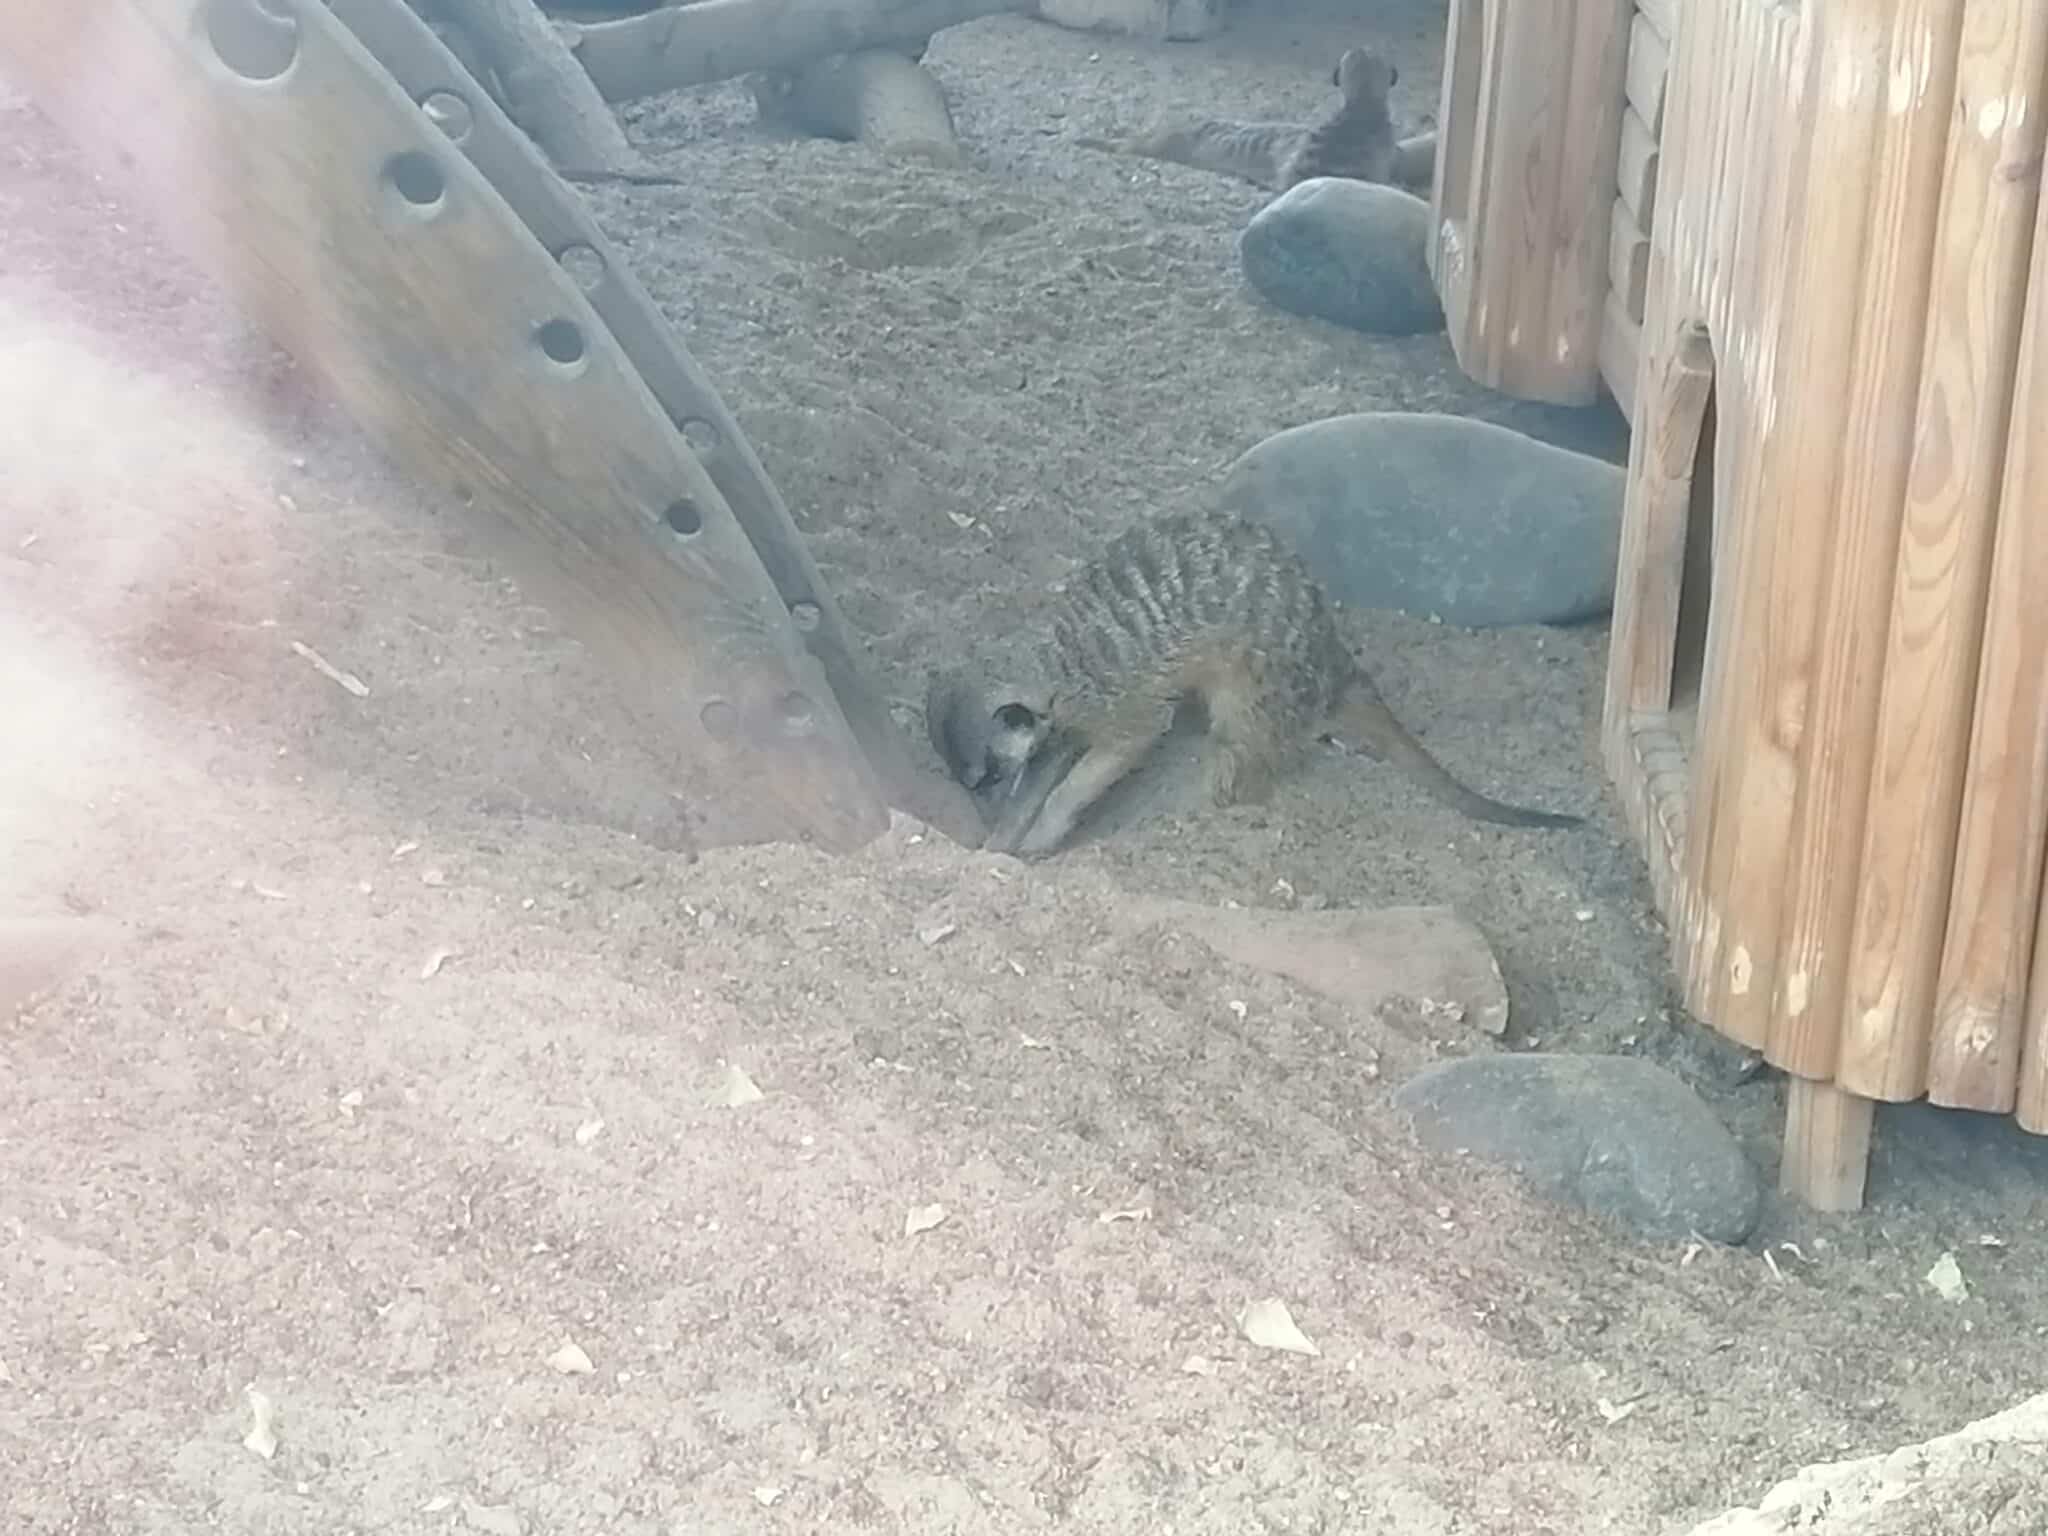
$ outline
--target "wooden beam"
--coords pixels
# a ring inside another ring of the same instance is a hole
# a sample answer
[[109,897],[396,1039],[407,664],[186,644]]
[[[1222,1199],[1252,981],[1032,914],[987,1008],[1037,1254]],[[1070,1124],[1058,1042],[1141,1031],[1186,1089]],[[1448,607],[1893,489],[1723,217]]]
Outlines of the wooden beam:
[[943,28],[992,15],[1028,9],[1033,0],[701,0],[693,4],[663,7],[638,17],[577,28],[570,46],[605,99],[616,103],[758,71],[788,71],[818,58],[925,38]]
[[1874,1101],[1852,1095],[1829,1083],[1795,1076],[1789,1082],[1779,1186],[1782,1193],[1817,1211],[1837,1213],[1859,1211],[1864,1201],[1875,1108]]
[[126,166],[174,241],[226,285],[267,332],[317,373],[361,425],[409,465],[493,517],[508,568],[611,666],[624,694],[675,748],[676,787],[700,844],[802,838],[847,849],[887,825],[881,797],[821,671],[810,657],[731,508],[576,285],[478,172],[324,5],[299,5],[289,22],[258,6],[190,0],[83,0],[73,5],[0,4],[0,49],[45,110],[117,178]]

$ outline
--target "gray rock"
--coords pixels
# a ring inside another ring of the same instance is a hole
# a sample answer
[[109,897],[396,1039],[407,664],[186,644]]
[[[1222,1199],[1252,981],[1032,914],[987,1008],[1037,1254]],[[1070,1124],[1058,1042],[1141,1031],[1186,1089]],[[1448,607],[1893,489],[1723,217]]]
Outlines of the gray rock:
[[1398,188],[1340,178],[1317,178],[1296,185],[1263,207],[1238,238],[1239,259],[1248,282],[1264,299],[1281,309],[1381,335],[1412,335],[1442,330],[1445,318],[1425,261],[1432,219],[1428,202]]
[[1598,459],[1536,441],[1502,426],[1457,416],[1385,411],[1336,417],[1286,430],[1255,446],[1230,467],[1217,494],[1225,505],[1280,532],[1315,568],[1331,596],[1348,605],[1397,609],[1469,627],[1530,623],[1568,623],[1598,617],[1611,609],[1618,557],[1625,471]]
[[1659,1067],[1632,1057],[1501,1055],[1442,1063],[1417,1074],[1399,1089],[1395,1100],[1412,1114],[1424,1143],[1444,1152],[1461,1150],[1516,1168],[1542,1191],[1634,1228],[1650,1238],[1681,1239],[1692,1233],[1728,1244],[1743,1242],[1758,1221],[1761,1195],[1757,1177],[1731,1134],[1689,1087]]

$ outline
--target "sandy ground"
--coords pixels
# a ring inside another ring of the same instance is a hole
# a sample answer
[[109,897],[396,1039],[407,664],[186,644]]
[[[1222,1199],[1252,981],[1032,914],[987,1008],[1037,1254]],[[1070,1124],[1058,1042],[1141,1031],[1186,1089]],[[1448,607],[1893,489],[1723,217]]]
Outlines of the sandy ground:
[[[1258,809],[1205,809],[1175,761],[1091,842],[1039,867],[957,850],[908,826],[844,860],[784,847],[694,854],[674,847],[658,746],[635,735],[593,664],[492,565],[489,530],[394,476],[31,111],[0,107],[0,919],[90,938],[85,961],[0,1019],[0,1517],[7,1531],[952,1531],[1549,1533],[1674,1531],[1805,1462],[1934,1435],[2037,1391],[2048,1372],[2047,1151],[1999,1120],[1888,1110],[1866,1214],[1824,1219],[1774,1203],[1746,1251],[1645,1245],[1528,1198],[1505,1176],[1416,1150],[1388,1092],[1428,1059],[1497,1048],[1439,1020],[1344,1009],[1125,919],[1122,892],[1258,905],[1451,903],[1496,944],[1516,1009],[1506,1049],[1633,1050],[1680,1070],[1771,1170],[1783,1091],[1674,1011],[1656,922],[1591,749],[1605,642],[1600,630],[1469,634],[1382,614],[1346,616],[1394,708],[1477,787],[1591,815],[1584,833],[1515,833],[1465,824],[1383,769],[1328,753]],[[1263,19],[1212,43],[1160,49],[1003,18],[942,35],[929,63],[952,96],[972,165],[956,173],[886,166],[858,147],[764,139],[736,86],[646,104],[628,127],[688,188],[592,189],[600,219],[725,389],[914,726],[925,668],[1026,624],[1072,564],[1133,518],[1194,491],[1272,430],[1377,406],[1458,409],[1615,454],[1612,419],[1515,405],[1462,383],[1440,338],[1381,343],[1263,310],[1233,275],[1231,242],[1257,192],[1061,142],[1133,124],[1164,99],[1263,116],[1306,110],[1336,46],[1373,37],[1399,59],[1405,116],[1433,111],[1439,17],[1411,20]],[[1256,1350],[1234,1319],[1279,1296],[1320,1355]],[[251,1386],[277,1406],[275,1456],[245,1448]],[[1971,1294],[1953,1305],[1921,1279],[1953,1251]],[[360,699],[316,672],[294,640],[365,682]],[[765,1095],[736,1109],[720,1099],[733,1064]],[[591,1371],[549,1363],[571,1341]]]

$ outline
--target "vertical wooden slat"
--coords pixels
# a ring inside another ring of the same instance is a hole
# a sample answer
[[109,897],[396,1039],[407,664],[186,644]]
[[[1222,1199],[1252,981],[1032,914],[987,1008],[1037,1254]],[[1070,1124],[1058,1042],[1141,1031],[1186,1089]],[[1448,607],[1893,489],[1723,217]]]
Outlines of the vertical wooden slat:
[[[1984,633],[1928,1065],[1927,1093],[1937,1103],[1993,1112],[2016,1108],[2048,815],[2048,525],[2039,502],[2048,484],[2048,241],[2042,228],[2037,169],[2042,148],[2040,107],[2048,98],[2048,20],[2039,6],[2028,6],[2019,20],[2023,35],[2001,41],[2011,63],[2005,112],[1966,89],[1964,102],[1986,126],[1999,114],[1999,130],[1972,159],[1972,173],[1987,175],[1994,196],[2010,187],[2035,202],[2025,308],[1991,560]],[[1995,88],[1997,40],[1987,30],[1981,41],[1972,29],[1965,41],[1984,50],[1988,89]]]
[[1891,583],[1899,542],[1948,133],[1948,103],[1954,92],[1956,37],[1964,0],[1909,0],[1894,18],[1888,47],[1890,79],[1911,82],[1913,110],[1888,112],[1880,121],[1876,162],[1882,167],[1862,242],[1867,255],[1855,313],[1874,319],[1860,327],[1848,376],[1845,457],[1832,553],[1819,572],[1816,657],[1787,868],[1790,884],[1771,1007],[1768,1059],[1791,1072],[1828,1080],[1834,1076],[1880,680],[1872,659],[1882,654],[1891,614]]
[[1883,673],[1837,1081],[1843,1089],[1882,1099],[1905,1099],[1924,1092],[1938,968],[1955,868],[1966,744],[1970,736],[1989,567],[2035,211],[2042,137],[2039,110],[2029,110],[2042,70],[2040,0],[1971,0],[1965,12],[1912,461]]

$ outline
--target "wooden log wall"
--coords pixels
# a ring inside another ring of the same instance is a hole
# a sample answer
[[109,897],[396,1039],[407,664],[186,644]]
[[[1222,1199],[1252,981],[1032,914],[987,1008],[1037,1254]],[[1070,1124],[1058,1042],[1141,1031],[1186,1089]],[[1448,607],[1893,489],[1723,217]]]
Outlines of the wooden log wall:
[[[2048,839],[2048,619],[2022,594],[2048,575],[2048,541],[2030,499],[2048,455],[2048,234],[2038,228],[2048,66],[2048,9],[2035,0],[1685,0],[1670,45],[1604,728],[1607,761],[1648,855],[1691,1010],[1792,1075],[1783,1183],[1814,1205],[1858,1206],[1874,1102],[1916,1099],[2006,1114],[2048,1133],[2048,945],[2040,945],[2043,848]],[[1681,653],[1682,614],[1705,609],[1696,670]]]
[[1608,289],[1602,316],[1598,360],[1600,375],[1625,416],[1632,420],[1647,289],[1650,230],[1654,215],[1671,47],[1682,0],[1636,0],[1629,26],[1617,161],[1617,181],[1608,227]]
[[1601,340],[1610,282],[1610,209],[1617,182],[1625,73],[1636,0],[1451,0],[1432,198],[1434,234],[1426,253],[1460,369],[1480,383],[1518,396],[1571,405],[1592,403],[1601,391]]

